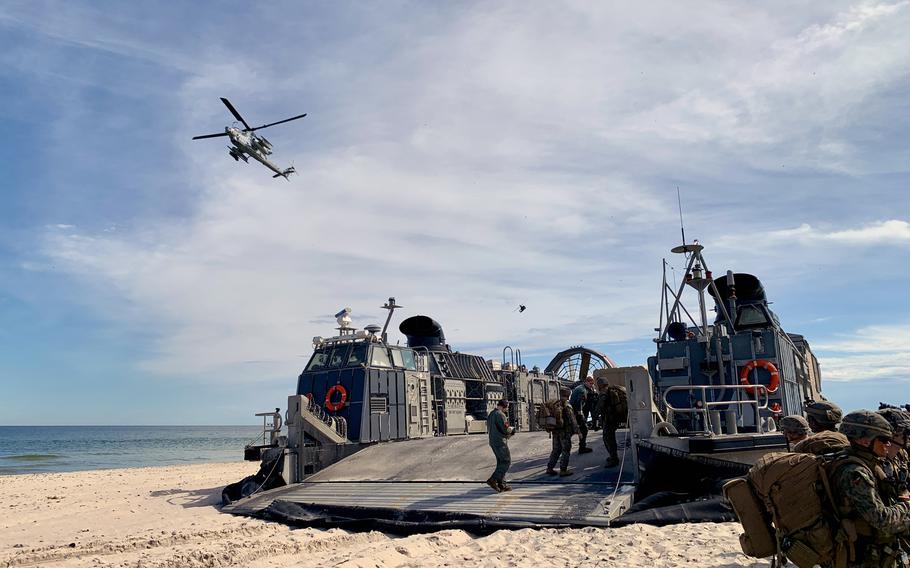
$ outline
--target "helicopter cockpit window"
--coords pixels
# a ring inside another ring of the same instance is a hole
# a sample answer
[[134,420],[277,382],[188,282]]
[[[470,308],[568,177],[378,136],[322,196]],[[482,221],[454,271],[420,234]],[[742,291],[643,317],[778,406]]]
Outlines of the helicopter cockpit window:
[[739,308],[737,317],[736,326],[739,327],[748,327],[769,325],[768,319],[762,310],[758,306],[744,305]]
[[337,368],[343,366],[346,360],[349,345],[341,345],[336,347],[333,351],[329,360],[328,367],[331,368]]
[[387,348],[378,345],[372,347],[370,362],[370,367],[392,367]]
[[306,366],[306,371],[311,371],[324,369],[325,367],[328,356],[328,353],[322,352],[316,352],[312,357],[307,367]]
[[347,361],[347,366],[358,366],[366,363],[367,359],[367,353],[368,345],[362,343],[360,344],[354,344]]

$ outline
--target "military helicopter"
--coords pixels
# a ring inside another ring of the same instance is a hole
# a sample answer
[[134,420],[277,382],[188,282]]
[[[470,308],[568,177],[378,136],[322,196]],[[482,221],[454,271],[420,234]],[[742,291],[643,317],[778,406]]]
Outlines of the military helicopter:
[[289,180],[289,175],[296,172],[293,166],[282,170],[265,157],[272,154],[272,144],[264,137],[253,133],[258,130],[305,117],[306,113],[287,119],[252,128],[243,118],[228,100],[222,96],[221,100],[234,117],[245,126],[242,130],[234,126],[226,126],[223,133],[196,136],[191,139],[195,140],[225,136],[229,137],[233,145],[228,147],[229,155],[237,161],[241,159],[248,163],[248,158],[252,157],[276,173],[272,178],[283,177]]

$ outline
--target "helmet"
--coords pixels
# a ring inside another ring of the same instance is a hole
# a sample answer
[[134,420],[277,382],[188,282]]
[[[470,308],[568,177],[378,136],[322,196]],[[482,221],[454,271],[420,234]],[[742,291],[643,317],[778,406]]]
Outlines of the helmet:
[[886,408],[884,409],[880,409],[877,413],[886,419],[890,425],[895,435],[901,435],[906,433],[910,428],[910,413],[896,408]]
[[838,430],[852,440],[863,438],[874,438],[882,436],[891,438],[892,434],[892,428],[888,421],[881,415],[875,412],[868,410],[858,410],[845,415]]
[[814,419],[821,424],[826,425],[833,425],[841,421],[843,414],[841,409],[834,403],[827,401],[809,402],[805,409],[806,414]]
[[798,415],[794,415],[790,416],[786,416],[780,419],[779,428],[781,431],[801,435],[809,433],[810,429],[809,425],[806,419]]

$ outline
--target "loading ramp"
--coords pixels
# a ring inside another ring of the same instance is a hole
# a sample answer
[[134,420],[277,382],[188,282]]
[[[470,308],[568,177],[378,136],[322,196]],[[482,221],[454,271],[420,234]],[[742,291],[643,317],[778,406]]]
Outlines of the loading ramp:
[[[545,469],[552,444],[546,432],[518,433],[510,442],[512,465],[507,477],[514,491],[496,494],[484,483],[496,465],[485,435],[452,436],[376,444],[358,452],[298,483],[257,494],[228,505],[223,510],[230,513],[282,521],[298,525],[377,529],[410,533],[458,527],[477,532],[484,532],[500,528],[605,526],[629,508],[634,491],[631,450],[627,450],[623,467],[605,469],[606,453],[598,432],[589,432],[593,452],[579,456],[575,447],[569,463],[575,474],[565,478],[546,476]],[[626,432],[618,432],[621,441]]]

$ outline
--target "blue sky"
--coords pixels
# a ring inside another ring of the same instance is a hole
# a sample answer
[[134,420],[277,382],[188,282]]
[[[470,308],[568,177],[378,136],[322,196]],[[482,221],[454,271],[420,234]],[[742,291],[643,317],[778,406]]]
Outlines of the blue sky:
[[[910,314],[905,289],[910,233],[908,128],[910,124],[910,2],[653,2],[649,4],[485,2],[281,3],[7,2],[0,8],[0,172],[0,424],[254,424],[253,413],[284,405],[315,336],[329,334],[333,312],[351,305],[357,326],[380,321],[384,299],[393,294],[408,314],[425,313],[441,321],[453,347],[497,357],[505,344],[521,347],[526,362],[543,363],[570,344],[599,347],[621,364],[644,364],[657,321],[662,259],[679,240],[676,187],[682,192],[687,235],[703,242],[712,269],[755,273],[761,278],[786,330],[805,334],[822,362],[826,395],[848,408],[910,401]],[[228,157],[222,140],[190,141],[231,123],[218,97],[228,97],[249,122],[262,124],[307,111],[307,118],[269,130],[278,165],[295,164],[299,175],[286,182]]]

